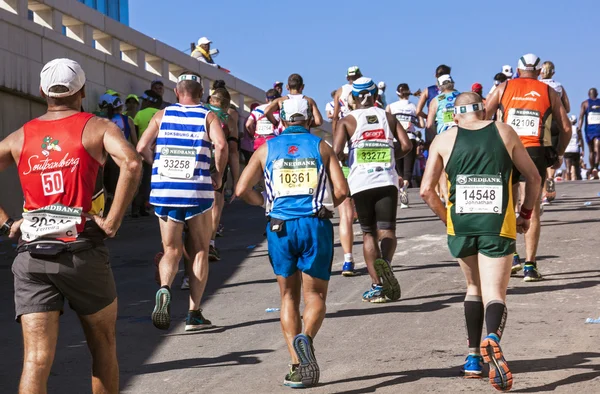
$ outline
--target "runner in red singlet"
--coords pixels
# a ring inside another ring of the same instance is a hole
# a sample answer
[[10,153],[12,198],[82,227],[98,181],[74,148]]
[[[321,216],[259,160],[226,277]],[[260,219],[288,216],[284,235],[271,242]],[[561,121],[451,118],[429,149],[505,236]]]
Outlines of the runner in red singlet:
[[[117,306],[115,282],[108,261],[108,251],[103,242],[105,237],[114,237],[120,226],[127,207],[131,203],[141,176],[141,161],[134,149],[125,139],[121,130],[111,121],[80,112],[82,100],[85,96],[85,75],[78,63],[68,59],[56,59],[45,65],[41,73],[41,92],[48,104],[47,113],[29,122],[0,142],[0,172],[16,162],[25,200],[23,218],[14,222],[0,206],[0,235],[19,236],[18,254],[13,264],[16,314],[16,320],[21,323],[24,342],[24,361],[19,393],[45,393],[56,348],[60,315],[63,311],[65,298],[80,318],[92,358],[92,392],[97,393],[117,393],[119,389],[119,377],[115,337]],[[109,155],[121,169],[110,214],[105,218],[94,215],[92,203],[97,174]]]

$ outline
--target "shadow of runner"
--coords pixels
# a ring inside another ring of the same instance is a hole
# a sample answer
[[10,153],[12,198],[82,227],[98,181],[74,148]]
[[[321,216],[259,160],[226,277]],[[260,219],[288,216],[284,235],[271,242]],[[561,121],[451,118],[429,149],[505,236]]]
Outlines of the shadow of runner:
[[255,364],[262,363],[258,355],[271,353],[275,351],[271,349],[259,349],[240,352],[235,352],[212,358],[194,358],[177,360],[147,364],[137,367],[136,371],[136,375],[156,373],[174,370],[179,370],[193,368],[201,368],[220,367],[242,365]]
[[[582,382],[600,377],[600,365],[596,364],[586,365],[580,365],[600,356],[600,353],[574,353],[569,355],[561,355],[554,358],[527,360],[508,361],[511,370],[515,376],[515,385],[519,385],[519,378],[518,374],[530,372],[530,373],[569,369],[584,369],[592,371],[571,376],[545,385],[521,389],[513,389],[512,392],[545,392],[552,391],[559,387]],[[339,391],[332,388],[332,392],[351,394],[374,392],[380,389],[417,381],[424,378],[453,378],[460,376],[459,367],[450,368],[424,369],[384,373],[354,377],[330,382],[324,382],[318,387],[331,386],[348,383],[357,383],[372,380],[393,377],[393,379],[365,387],[361,387],[353,390]],[[487,377],[482,383],[487,386]]]

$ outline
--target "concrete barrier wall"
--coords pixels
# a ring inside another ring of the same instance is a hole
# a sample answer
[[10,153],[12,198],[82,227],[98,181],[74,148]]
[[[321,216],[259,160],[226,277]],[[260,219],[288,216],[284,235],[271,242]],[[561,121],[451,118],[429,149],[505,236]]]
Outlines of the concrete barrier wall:
[[[246,82],[196,60],[178,50],[118,22],[74,0],[0,0],[0,138],[4,138],[26,122],[43,113],[45,106],[39,95],[39,75],[43,64],[55,58],[64,57],[74,59],[82,65],[87,77],[85,109],[91,112],[96,110],[98,97],[108,89],[112,89],[124,95],[132,93],[139,94],[150,87],[151,80],[161,79],[165,85],[165,100],[175,102],[173,91],[177,75],[184,70],[193,70],[203,76],[206,92],[214,80],[221,79],[225,81],[232,95],[232,102],[238,106],[242,115],[241,120],[245,119],[252,103],[264,101],[264,91]],[[0,174],[0,204],[8,209],[11,215],[17,215],[22,205],[22,197],[15,169],[11,169]],[[326,137],[330,134],[330,125],[326,124],[314,133]],[[34,19],[28,19],[31,11]]]

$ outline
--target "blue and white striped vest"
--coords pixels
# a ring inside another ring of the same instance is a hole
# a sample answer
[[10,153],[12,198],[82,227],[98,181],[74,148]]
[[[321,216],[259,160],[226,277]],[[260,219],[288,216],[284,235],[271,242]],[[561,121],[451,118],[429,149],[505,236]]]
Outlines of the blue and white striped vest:
[[201,105],[190,106],[175,104],[166,108],[160,127],[156,143],[155,156],[152,170],[150,204],[157,206],[190,207],[213,204],[214,192],[209,170],[211,158],[211,145],[206,128],[206,120],[209,110]]

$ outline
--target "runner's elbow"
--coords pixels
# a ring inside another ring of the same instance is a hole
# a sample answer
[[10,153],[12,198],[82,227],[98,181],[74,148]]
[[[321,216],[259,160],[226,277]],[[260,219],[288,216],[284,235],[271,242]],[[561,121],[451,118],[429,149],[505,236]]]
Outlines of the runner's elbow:
[[142,170],[142,161],[140,156],[136,155],[135,157],[129,158],[123,162],[126,171],[138,178],[141,178]]

